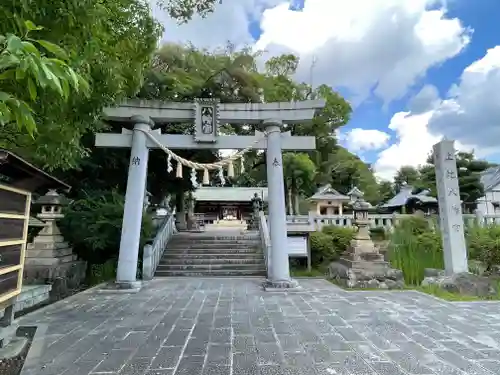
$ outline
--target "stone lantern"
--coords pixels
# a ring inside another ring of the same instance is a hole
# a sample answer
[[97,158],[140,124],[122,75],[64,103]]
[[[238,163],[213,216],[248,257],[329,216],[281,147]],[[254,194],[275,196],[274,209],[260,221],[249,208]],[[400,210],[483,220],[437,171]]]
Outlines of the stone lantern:
[[41,212],[36,216],[41,220],[48,222],[51,222],[63,218],[64,216],[62,213],[62,207],[67,204],[68,200],[63,196],[59,195],[56,190],[49,190],[46,194],[38,199],[35,203],[36,205],[41,206]]
[[372,207],[370,203],[365,201],[361,198],[357,199],[352,206],[353,210],[353,222],[358,228],[357,234],[355,238],[362,240],[370,240],[370,234],[369,229],[370,221],[368,216],[369,212]]
[[63,206],[67,204],[67,199],[63,196],[59,195],[56,190],[49,190],[46,194],[34,202],[35,205],[41,207],[41,212],[35,216],[46,224],[34,239],[32,243],[28,244],[25,265],[42,265],[49,266],[66,261],[72,261],[74,258],[71,248],[65,243],[63,238],[57,225],[57,221],[63,218],[62,210]]
[[62,209],[70,201],[63,196],[59,195],[56,190],[49,190],[46,194],[38,199],[34,204],[41,207],[41,211],[36,217],[45,223],[45,225],[32,242],[27,245],[25,261],[25,269],[24,276],[27,284],[47,283],[52,284],[52,293],[57,296],[60,295],[65,295],[68,291],[78,287],[83,281],[85,277],[86,265],[85,261],[79,261],[69,245],[63,238],[56,222],[64,217]]
[[389,264],[385,261],[383,255],[379,253],[378,249],[374,244],[370,237],[370,222],[368,214],[372,206],[361,198],[355,201],[352,206],[354,212],[353,223],[358,229],[345,252],[341,256],[338,262],[331,263],[329,266],[329,277],[336,280],[343,285],[348,287],[365,288],[379,288],[388,289],[402,288],[404,284],[402,272],[391,268]]

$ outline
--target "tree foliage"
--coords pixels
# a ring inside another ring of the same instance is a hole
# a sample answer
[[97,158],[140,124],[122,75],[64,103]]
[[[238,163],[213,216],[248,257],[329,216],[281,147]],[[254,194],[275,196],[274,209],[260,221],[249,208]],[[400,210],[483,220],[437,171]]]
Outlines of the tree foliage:
[[217,3],[222,3],[222,0],[156,0],[156,4],[162,9],[166,11],[172,18],[177,19],[180,23],[184,23],[190,21],[195,14],[201,15],[199,16],[204,17],[215,10]]
[[154,20],[146,3],[141,0],[104,0],[97,2],[90,0],[22,0],[13,2],[5,2],[0,5],[0,35],[14,34],[23,36],[26,19],[44,28],[36,31],[36,38],[57,45],[60,49],[51,48],[50,53],[65,51],[67,65],[89,83],[89,95],[72,95],[67,99],[60,95],[37,95],[36,99],[32,101],[30,90],[17,91],[20,100],[30,101],[38,131],[34,138],[10,122],[0,130],[0,147],[6,147],[47,169],[61,169],[66,170],[77,167],[82,158],[88,156],[91,144],[82,144],[82,136],[104,128],[100,118],[104,106],[112,105],[121,99],[134,95],[142,83],[144,69],[148,67],[160,33],[160,28]]
[[[467,211],[473,211],[476,207],[476,201],[484,195],[484,188],[480,180],[482,172],[491,166],[489,162],[476,159],[473,152],[456,152],[457,175],[460,192],[460,197]],[[417,192],[425,189],[430,191],[431,195],[437,196],[435,168],[432,152],[427,159],[427,163],[416,168],[411,166],[403,166],[397,172],[394,178],[394,188],[397,192],[404,183],[413,186]]]
[[[45,40],[32,39],[30,33],[43,29],[27,19],[24,23],[24,33],[21,37],[13,34],[0,35],[0,79],[2,86],[0,93],[0,125],[4,126],[11,123],[16,123],[18,131],[25,131],[32,136],[37,129],[31,104],[36,101],[40,90],[42,95],[56,94],[67,100],[71,90],[88,94],[88,83],[67,64],[68,58],[67,53],[57,45]],[[26,93],[29,99],[25,101]]]

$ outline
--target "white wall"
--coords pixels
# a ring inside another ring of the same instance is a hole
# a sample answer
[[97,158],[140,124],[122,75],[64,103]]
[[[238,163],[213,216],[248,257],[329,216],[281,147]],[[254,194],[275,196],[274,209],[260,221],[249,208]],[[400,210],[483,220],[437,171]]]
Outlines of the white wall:
[[500,208],[495,209],[492,203],[493,201],[500,202],[500,182],[490,191],[486,192],[485,196],[477,200],[477,209],[486,215],[491,214],[500,214]]

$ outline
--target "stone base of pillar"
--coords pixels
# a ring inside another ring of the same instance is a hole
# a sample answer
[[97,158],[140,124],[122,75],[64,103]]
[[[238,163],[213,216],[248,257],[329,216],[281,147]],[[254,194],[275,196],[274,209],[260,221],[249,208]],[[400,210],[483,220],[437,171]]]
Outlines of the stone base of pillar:
[[140,291],[142,287],[142,281],[116,281],[106,285],[99,289],[100,292],[131,293],[136,293]]
[[268,279],[262,283],[264,291],[273,292],[290,292],[301,291],[302,288],[297,281],[292,279],[290,280],[272,280]]

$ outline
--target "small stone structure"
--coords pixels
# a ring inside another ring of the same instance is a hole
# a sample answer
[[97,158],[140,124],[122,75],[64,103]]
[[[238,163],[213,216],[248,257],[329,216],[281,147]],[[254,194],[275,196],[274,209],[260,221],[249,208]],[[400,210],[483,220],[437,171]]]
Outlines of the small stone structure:
[[71,247],[64,240],[57,225],[57,220],[63,219],[62,208],[66,201],[66,199],[58,194],[55,190],[50,190],[47,194],[41,197],[35,204],[41,205],[41,212],[36,216],[46,224],[34,239],[32,243],[28,244],[26,252],[24,275],[25,284],[38,284],[45,283],[52,284],[52,296],[58,299],[59,296],[63,296],[71,290],[78,288],[84,280],[86,269],[86,262],[78,260]]
[[498,292],[497,287],[497,280],[485,276],[481,276],[466,272],[462,272],[451,275],[446,275],[444,270],[430,269],[424,269],[424,275],[425,277],[421,285],[425,287],[434,286],[449,292],[464,295],[483,297],[495,296]]
[[359,228],[348,249],[342,254],[341,259],[337,262],[331,263],[329,267],[329,277],[337,281],[343,286],[351,288],[362,288],[399,289],[404,287],[403,275],[402,271],[391,268],[388,262],[384,261],[384,256],[380,254],[370,237],[368,212],[371,205],[360,199],[353,204],[354,216],[354,224]]

